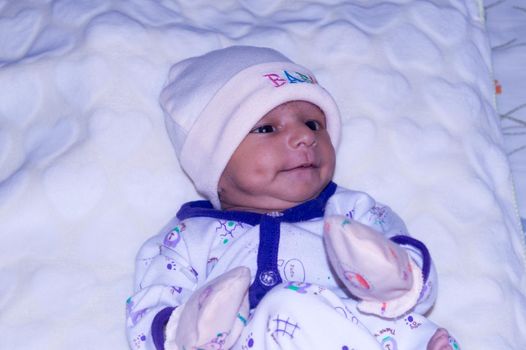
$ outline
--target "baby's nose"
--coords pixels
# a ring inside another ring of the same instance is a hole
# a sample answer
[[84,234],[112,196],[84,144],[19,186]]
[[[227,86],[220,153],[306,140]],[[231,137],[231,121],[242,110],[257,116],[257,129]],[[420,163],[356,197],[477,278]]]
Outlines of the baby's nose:
[[316,136],[313,130],[311,130],[307,125],[303,125],[295,128],[291,134],[290,141],[292,147],[296,148],[301,146],[305,146],[309,147],[316,144]]

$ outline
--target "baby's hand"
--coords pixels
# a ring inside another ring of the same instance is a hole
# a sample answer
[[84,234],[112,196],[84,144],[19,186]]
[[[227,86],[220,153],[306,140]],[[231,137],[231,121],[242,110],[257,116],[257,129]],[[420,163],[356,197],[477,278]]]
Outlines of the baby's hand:
[[196,349],[230,349],[239,337],[248,317],[249,308],[248,293],[251,277],[249,268],[243,267],[236,267],[211,281],[193,293],[189,300],[181,307],[175,310],[170,318],[165,331],[166,337],[165,350]]
[[451,337],[446,329],[439,328],[432,337],[427,345],[427,350],[459,350],[460,348],[458,344],[455,339]]
[[357,307],[363,312],[376,314],[388,318],[399,316],[408,311],[416,304],[422,287],[423,281],[421,270],[410,258],[405,250],[370,227],[342,216],[332,216],[325,219],[324,236],[328,254],[331,263],[340,278],[352,294],[362,300]]

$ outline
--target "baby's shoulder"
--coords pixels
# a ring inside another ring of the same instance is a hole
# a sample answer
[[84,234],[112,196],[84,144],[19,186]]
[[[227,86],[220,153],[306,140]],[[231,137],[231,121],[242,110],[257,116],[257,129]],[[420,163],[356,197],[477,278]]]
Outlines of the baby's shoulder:
[[326,208],[326,214],[331,215],[346,215],[358,210],[361,211],[366,211],[377,205],[377,204],[373,197],[366,192],[353,190],[338,186],[334,194],[327,203]]
[[375,200],[372,196],[364,192],[350,190],[342,187],[338,187],[335,193],[326,204],[325,217],[336,215],[343,215],[347,217],[377,228],[379,230],[384,232],[389,228],[394,228],[398,234],[407,234],[407,230],[404,223],[398,215],[388,206]]
[[175,216],[156,234],[157,239],[165,240],[167,236],[178,239],[179,237],[183,238],[190,237],[206,235],[210,230],[214,230],[220,224],[221,220],[210,217],[203,216],[182,218]]
[[343,197],[360,199],[363,198],[373,198],[367,193],[363,191],[355,190],[354,190],[341,186],[338,185],[333,196],[329,199],[332,200],[337,197]]

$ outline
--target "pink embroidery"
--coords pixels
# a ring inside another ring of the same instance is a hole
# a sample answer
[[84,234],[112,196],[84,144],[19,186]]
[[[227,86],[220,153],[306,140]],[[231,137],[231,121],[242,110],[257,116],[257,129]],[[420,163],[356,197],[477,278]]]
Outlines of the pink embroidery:
[[344,275],[349,282],[350,282],[352,286],[358,289],[365,290],[372,290],[372,286],[368,280],[363,276],[358,273],[357,273],[350,271],[344,271]]
[[287,83],[287,81],[279,76],[280,75],[273,73],[269,73],[271,74],[265,74],[264,76],[266,77],[273,83],[274,87],[279,87]]
[[381,306],[381,314],[385,314],[385,312],[387,308],[387,303],[385,302],[383,302]]
[[292,84],[297,83],[305,83],[316,84],[317,82],[313,76],[308,75],[298,72],[291,72],[284,70],[281,74],[276,73],[272,73],[264,74],[263,76],[269,79],[271,83],[272,83],[274,87],[280,87],[288,83]]

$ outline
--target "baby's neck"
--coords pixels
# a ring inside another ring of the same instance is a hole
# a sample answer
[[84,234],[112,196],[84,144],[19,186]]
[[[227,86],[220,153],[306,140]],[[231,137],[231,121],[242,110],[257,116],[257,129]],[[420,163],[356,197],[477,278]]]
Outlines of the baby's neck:
[[326,189],[328,185],[326,185],[314,192],[306,193],[302,196],[289,198],[272,195],[246,196],[240,196],[236,197],[230,196],[223,196],[221,191],[218,195],[221,206],[221,210],[228,211],[235,211],[250,212],[262,214],[268,214],[274,216],[281,216],[276,214],[303,204],[315,199],[320,196],[322,192]]
[[267,214],[273,216],[279,216],[279,212],[280,213],[285,210],[292,208],[294,205],[286,208],[278,209],[257,208],[241,206],[231,206],[223,205],[223,202],[221,208],[221,209],[227,211],[237,211],[250,212],[262,214]]

